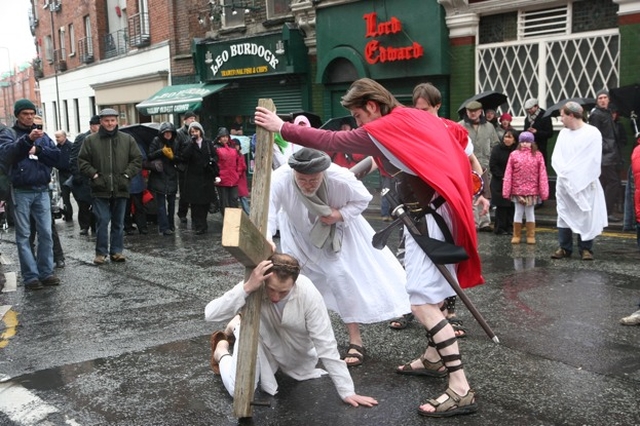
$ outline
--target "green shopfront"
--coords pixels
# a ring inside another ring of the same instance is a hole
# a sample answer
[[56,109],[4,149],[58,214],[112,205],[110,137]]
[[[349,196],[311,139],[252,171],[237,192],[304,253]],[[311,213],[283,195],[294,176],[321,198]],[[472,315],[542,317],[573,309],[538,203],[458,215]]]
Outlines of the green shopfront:
[[323,85],[322,111],[325,118],[346,115],[347,111],[340,104],[340,100],[348,88],[351,82],[359,78],[368,77],[378,81],[388,89],[404,104],[411,105],[414,85],[429,81],[438,87],[442,93],[444,102],[441,112],[444,117],[450,108],[446,102],[448,98],[450,82],[449,38],[444,9],[435,1],[411,0],[375,0],[355,2],[317,9],[317,68],[316,83]]
[[254,133],[255,127],[250,119],[260,98],[272,98],[279,113],[308,110],[310,103],[311,84],[307,51],[301,31],[286,23],[280,32],[225,41],[195,40],[192,48],[197,73],[202,83],[209,85],[225,85],[224,89],[203,99],[202,108],[199,112],[203,123],[209,124],[208,135],[220,126],[229,126],[236,115],[243,115],[245,135]]

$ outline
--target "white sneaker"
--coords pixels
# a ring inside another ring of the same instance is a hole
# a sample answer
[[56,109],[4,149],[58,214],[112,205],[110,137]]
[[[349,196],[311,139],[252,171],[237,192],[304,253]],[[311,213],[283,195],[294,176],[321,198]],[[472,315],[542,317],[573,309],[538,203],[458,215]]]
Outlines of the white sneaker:
[[640,309],[629,316],[625,317],[620,320],[621,325],[631,325],[629,326],[636,325],[640,325]]

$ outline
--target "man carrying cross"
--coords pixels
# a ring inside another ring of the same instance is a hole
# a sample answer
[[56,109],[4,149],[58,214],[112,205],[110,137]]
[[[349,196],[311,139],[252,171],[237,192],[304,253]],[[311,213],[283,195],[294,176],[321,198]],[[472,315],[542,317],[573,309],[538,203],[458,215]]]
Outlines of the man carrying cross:
[[[456,244],[465,248],[470,259],[447,267],[457,278],[464,289],[483,283],[477,246],[477,238],[471,208],[472,188],[470,164],[462,146],[441,142],[452,138],[440,119],[424,111],[403,107],[391,93],[375,81],[365,78],[354,82],[342,100],[342,105],[349,110],[359,126],[357,130],[333,132],[284,124],[276,114],[258,106],[255,115],[256,124],[272,132],[279,131],[285,139],[301,145],[327,151],[337,151],[378,156],[383,155],[396,167],[404,172],[403,200],[412,199],[420,208],[427,209],[441,196],[445,201],[434,210],[444,218]],[[449,386],[445,393],[420,405],[418,410],[421,415],[440,418],[477,411],[476,395],[467,381],[454,331],[440,310],[443,300],[455,294],[436,266],[412,237],[407,239],[405,262],[407,274],[407,288],[415,317],[423,324],[428,333],[428,348],[424,354],[406,367],[401,367],[400,372],[411,370],[419,374],[435,376],[449,375]],[[444,235],[434,216],[430,214],[422,218],[422,224],[433,238],[444,240]]]
[[[269,259],[259,263],[245,282],[241,282],[221,297],[210,302],[205,309],[205,320],[210,321],[222,321],[232,317],[245,305],[246,298],[261,287],[263,280],[265,284],[265,296],[260,309],[260,325],[255,384],[259,381],[262,389],[272,396],[277,392],[278,386],[274,374],[279,370],[297,380],[305,380],[320,377],[328,372],[342,400],[350,405],[371,407],[378,404],[374,398],[355,394],[354,385],[344,361],[340,359],[328,312],[321,295],[307,277],[300,275],[300,265],[296,259],[286,254],[275,253]],[[240,336],[240,317],[235,317],[224,331],[216,332],[212,337],[213,354],[212,367],[219,373],[228,392],[234,396],[238,350],[230,355],[230,347]],[[320,359],[326,371],[315,367]]]

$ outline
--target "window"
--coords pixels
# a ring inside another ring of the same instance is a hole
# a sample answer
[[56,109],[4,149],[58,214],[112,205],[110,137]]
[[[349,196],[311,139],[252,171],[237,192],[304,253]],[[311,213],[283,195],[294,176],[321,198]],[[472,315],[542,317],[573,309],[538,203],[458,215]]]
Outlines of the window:
[[93,56],[93,47],[91,42],[92,38],[91,23],[90,16],[86,15],[84,19],[85,31],[85,38],[90,42],[86,45],[87,49],[86,53],[91,56]]
[[244,14],[244,10],[241,6],[235,7],[233,0],[224,0],[224,18],[223,22],[225,27],[236,27],[245,25]]
[[64,130],[68,132],[70,127],[69,114],[68,102],[67,100],[63,100],[63,105],[64,121],[65,125]]
[[75,56],[75,52],[76,48],[75,49],[76,44],[75,37],[74,26],[73,24],[69,24],[68,28],[69,40],[69,56]]
[[275,19],[283,17],[290,15],[290,0],[267,0],[267,19]]
[[507,94],[509,102],[508,112],[515,116],[524,116],[523,105],[526,99],[537,98],[543,108],[572,97],[594,97],[596,92],[603,87],[617,87],[619,83],[619,35],[617,24],[618,5],[612,0],[573,1],[563,6],[537,10],[530,9],[481,17],[476,59],[478,65],[476,91],[496,90]]
[[54,59],[53,45],[53,41],[52,36],[48,35],[46,36],[45,37],[45,56],[46,60],[50,63],[52,63]]
[[80,113],[79,106],[79,101],[77,98],[73,100],[74,105],[75,119],[75,130],[76,134],[81,132]]
[[56,130],[59,129],[59,116],[58,105],[56,101],[51,102],[53,106],[52,110],[54,117],[54,127]]
[[58,36],[59,42],[58,48],[62,51],[64,51],[66,47],[66,43],[65,34],[66,30],[65,27],[61,27],[58,32]]

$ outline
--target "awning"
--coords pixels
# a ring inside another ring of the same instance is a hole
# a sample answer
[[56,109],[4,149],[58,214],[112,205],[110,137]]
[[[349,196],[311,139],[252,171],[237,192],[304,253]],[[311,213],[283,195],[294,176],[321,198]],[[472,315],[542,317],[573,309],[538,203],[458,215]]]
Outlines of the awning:
[[183,113],[189,110],[193,111],[199,109],[204,98],[225,88],[229,84],[202,84],[191,84],[167,86],[163,88],[146,100],[136,105],[136,107],[141,114],[147,115],[164,114]]

